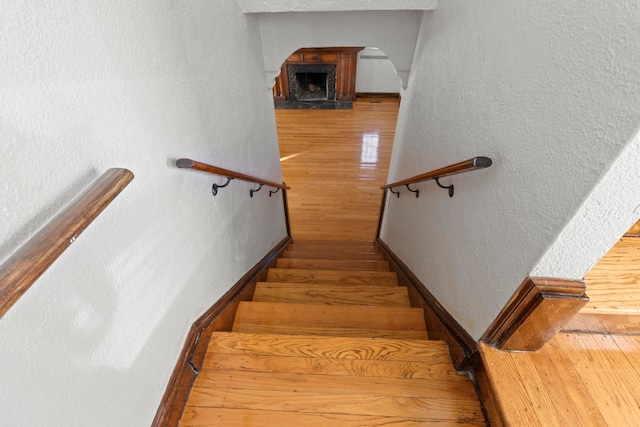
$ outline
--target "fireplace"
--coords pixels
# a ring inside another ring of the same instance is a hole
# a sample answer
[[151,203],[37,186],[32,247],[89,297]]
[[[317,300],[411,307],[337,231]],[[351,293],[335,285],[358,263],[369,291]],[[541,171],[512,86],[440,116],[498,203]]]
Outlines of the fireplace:
[[336,65],[324,65],[290,64],[287,69],[290,99],[297,101],[336,101]]
[[339,47],[337,48],[308,48],[300,49],[290,56],[283,65],[280,74],[277,78],[273,90],[275,107],[279,109],[352,109],[352,102],[355,97],[355,84],[357,53],[363,48],[359,47]]
[[314,101],[329,100],[328,93],[329,88],[328,83],[328,73],[296,73],[296,79],[298,86],[295,96],[298,100]]

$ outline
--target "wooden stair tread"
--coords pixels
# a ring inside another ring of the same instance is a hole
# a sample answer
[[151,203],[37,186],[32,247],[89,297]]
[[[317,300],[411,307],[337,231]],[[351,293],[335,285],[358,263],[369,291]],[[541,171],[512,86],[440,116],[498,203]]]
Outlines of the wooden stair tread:
[[365,246],[378,247],[375,243],[369,240],[317,240],[295,239],[290,245],[296,244],[297,245],[320,247],[325,246],[332,246],[330,247],[339,246],[349,247],[352,246]]
[[282,302],[316,304],[368,305],[383,306],[401,306],[410,307],[410,302],[408,292],[406,288],[398,286],[352,285],[301,284],[292,283],[257,282],[252,301],[265,302]]
[[215,388],[209,388],[205,389],[194,387],[189,398],[189,407],[198,407],[202,406],[297,412],[308,412],[353,415],[378,416],[391,416],[424,419],[443,419],[453,421],[465,420],[476,421],[484,419],[478,400],[440,399],[425,398],[417,397],[409,398],[398,396],[372,395],[364,395],[360,393],[346,394],[290,392],[286,391],[246,389],[230,389],[222,390]]
[[392,272],[351,271],[331,270],[317,270],[278,268],[269,268],[267,276],[267,281],[272,282],[305,283],[328,284],[361,284],[398,286],[396,273]]
[[265,419],[272,426],[316,427],[320,426],[343,427],[360,427],[364,426],[377,427],[386,427],[395,426],[399,427],[448,426],[465,426],[469,427],[486,426],[485,421],[472,421],[453,423],[449,421],[427,420],[403,417],[373,416],[342,414],[319,413],[261,410],[226,408],[194,407],[187,407],[180,423],[180,427],[196,427],[217,425],[229,427],[265,426]]
[[[206,357],[202,370],[209,370],[284,373],[311,374],[323,374],[341,376],[352,376],[398,378],[412,378],[430,380],[460,381],[466,379],[453,370],[449,356],[444,349],[434,354],[430,360],[421,362],[415,361],[343,359],[330,358],[310,357],[296,353],[285,356],[279,356],[259,354],[221,353],[212,352]],[[308,338],[296,336],[299,340]],[[321,349],[313,349],[314,353]]]
[[297,325],[290,325],[279,323],[250,323],[244,322],[233,327],[233,331],[241,332],[271,334],[291,334],[302,335],[325,336],[360,337],[383,338],[408,339],[429,339],[426,331],[398,329],[345,327],[344,325],[337,326]]
[[302,250],[294,249],[284,251],[283,257],[288,258],[311,258],[315,259],[352,260],[375,260],[384,261],[383,255],[377,252],[369,251],[354,252],[350,251],[337,251],[333,249]]
[[378,248],[371,244],[363,245],[351,245],[347,246],[341,245],[309,245],[298,243],[288,245],[287,250],[297,252],[325,252],[329,251],[334,252],[338,252],[342,254],[364,253],[371,254],[380,254]]
[[308,269],[354,271],[378,271],[389,272],[390,270],[388,261],[367,260],[332,260],[308,258],[278,258],[276,265],[277,268]]
[[179,426],[233,425],[336,426],[413,426],[486,425],[472,381],[456,374],[450,361],[446,344],[441,341],[428,341],[381,339],[248,334],[214,331],[202,369],[193,387]]
[[225,371],[217,369],[202,370],[195,382],[194,388],[200,388],[219,387],[223,389],[257,389],[294,392],[315,393],[377,395],[411,397],[419,397],[437,399],[456,399],[460,400],[477,398],[473,383],[468,379],[462,380],[454,386],[451,380],[440,380],[432,379],[336,375],[320,373],[297,373],[242,371]]
[[383,337],[389,337],[401,339],[428,339],[422,309],[403,307],[352,306],[278,303],[265,302],[240,302],[237,309],[232,331],[237,332],[267,333],[304,335]]
[[370,361],[374,360],[412,362],[445,361],[451,365],[446,344],[442,341],[436,340],[401,340],[385,338],[345,337],[324,337],[242,333],[230,332],[213,332],[208,351],[212,353],[247,354],[292,357],[302,357],[318,359],[345,359]]

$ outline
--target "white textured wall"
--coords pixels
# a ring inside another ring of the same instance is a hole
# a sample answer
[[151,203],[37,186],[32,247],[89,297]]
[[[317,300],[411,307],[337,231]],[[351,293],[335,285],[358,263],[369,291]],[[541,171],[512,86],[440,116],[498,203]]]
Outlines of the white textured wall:
[[366,46],[377,46],[386,53],[396,67],[399,76],[405,83],[408,78],[423,11],[392,11],[315,12],[311,13],[296,12],[260,14],[261,29],[266,73],[268,83],[273,86],[275,77],[280,73],[282,64],[297,49],[307,47]]
[[356,92],[399,93],[401,88],[401,81],[396,72],[395,66],[382,50],[367,47],[358,54],[357,72],[356,81]]
[[9,256],[79,191],[110,167],[127,167],[135,173],[135,179],[0,321],[0,424],[10,426],[149,426],[152,420],[191,323],[286,235],[281,200],[264,190],[249,199],[250,184],[235,181],[214,199],[210,192],[211,183],[224,181],[200,172],[180,170],[171,165],[177,157],[189,157],[277,181],[281,178],[271,91],[265,83],[258,20],[242,14],[236,1],[60,1],[52,2],[35,1],[3,2],[0,26],[0,262]]
[[[382,237],[474,337],[479,338],[524,278],[535,270],[536,274],[579,279],[603,252],[638,218],[638,142],[630,145],[640,123],[640,9],[634,1],[606,2],[587,0],[529,2],[522,0],[479,1],[451,0],[441,3],[435,12],[425,12],[408,89],[403,95],[396,142],[391,163],[389,182],[480,155],[492,157],[495,163],[490,169],[442,179],[443,184],[455,183],[457,193],[452,199],[432,182],[420,184],[419,200],[405,190],[400,199],[391,198]],[[620,169],[607,174],[615,160]],[[619,214],[607,219],[610,210]],[[602,198],[602,191],[612,193]]]

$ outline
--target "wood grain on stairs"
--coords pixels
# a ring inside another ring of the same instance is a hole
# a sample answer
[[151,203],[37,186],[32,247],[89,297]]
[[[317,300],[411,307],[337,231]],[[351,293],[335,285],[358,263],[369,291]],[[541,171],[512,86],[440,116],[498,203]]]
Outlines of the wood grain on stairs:
[[398,286],[352,285],[332,285],[262,282],[258,282],[254,292],[253,301],[262,302],[278,302],[320,304],[391,306],[410,306],[409,295],[406,288]]
[[277,268],[271,268],[268,272],[267,281],[276,282],[303,283],[330,284],[376,285],[397,286],[398,284],[396,273],[388,272],[352,271],[328,270],[283,269]]
[[376,247],[375,243],[371,240],[317,240],[299,239],[295,239],[290,246],[297,245],[297,246],[318,247],[355,247],[368,246],[374,248]]
[[[449,426],[485,426],[473,383],[466,378],[455,374],[446,355],[446,345],[439,341],[411,341],[382,339],[309,337],[228,333],[214,333],[202,372],[197,379],[181,422],[181,426],[225,425],[294,426]],[[345,363],[359,364],[344,372]],[[435,377],[429,374],[447,372],[447,376]],[[404,368],[388,369],[398,364]]]
[[336,260],[296,258],[279,258],[276,264],[276,268],[307,269],[316,270],[331,270],[354,271],[380,271],[389,272],[390,270],[388,261],[363,260]]
[[397,276],[371,244],[335,242],[299,242],[267,272],[267,282],[257,282],[252,301],[240,301],[237,307],[231,332],[213,332],[201,370],[194,384],[179,426],[335,426],[339,427],[378,426],[414,427],[421,426],[486,426],[473,383],[466,377],[458,375],[453,368],[447,346],[444,341],[429,341],[422,308],[411,308],[407,288],[398,286]]
[[350,376],[365,376],[399,378],[417,378],[431,380],[459,381],[461,377],[453,370],[445,348],[433,352],[434,358],[424,362],[410,361],[347,359],[311,358],[300,354],[299,357],[243,354],[239,353],[216,353],[216,357],[205,363],[205,369],[236,370],[242,369],[246,371],[284,373],[307,373]]
[[203,407],[195,408],[188,407],[184,414],[180,427],[224,426],[228,427],[265,426],[320,427],[328,426],[335,427],[418,427],[426,426],[443,427],[465,426],[472,427],[487,426],[483,421],[474,421],[470,420],[463,423],[448,421],[417,419],[401,417],[350,415],[326,413],[290,412],[284,411],[235,409]]
[[349,306],[310,304],[297,304],[262,302],[241,302],[238,306],[232,329],[235,332],[263,333],[270,334],[315,335],[365,337],[383,337],[401,339],[428,339],[422,309],[401,307]]
[[307,254],[311,253],[315,253],[319,254],[318,258],[324,258],[324,254],[337,255],[349,258],[358,258],[364,255],[381,255],[377,248],[371,245],[365,246],[358,246],[344,247],[340,246],[336,247],[330,246],[316,247],[300,244],[290,244],[287,249],[288,253],[303,253]]
[[443,419],[451,421],[468,420],[477,421],[482,415],[478,402],[459,399],[440,399],[417,397],[409,397],[379,394],[375,395],[364,395],[360,393],[309,393],[294,391],[283,391],[267,389],[260,389],[257,385],[250,389],[219,389],[215,387],[202,388],[195,384],[190,398],[193,402],[192,407],[202,406],[202,401],[206,401],[207,405],[216,407],[295,412],[314,412],[351,415],[407,417],[416,419],[428,417],[432,419]]
[[[423,340],[401,340],[388,338],[340,337],[306,336],[302,338],[298,336],[292,335],[238,333],[232,332],[215,332],[209,346],[209,354],[252,354],[291,357],[302,357],[314,359],[343,359],[368,361],[377,360],[381,361],[424,362],[444,363],[451,367],[451,362],[446,350],[446,345],[443,341]],[[211,357],[207,356],[207,362]]]
[[216,368],[201,371],[202,379],[200,383],[212,382],[220,389],[267,389],[276,391],[314,393],[343,394],[380,395],[382,389],[385,395],[407,397],[419,397],[437,399],[447,398],[460,400],[467,399],[471,400],[476,397],[475,390],[471,386],[456,388],[451,387],[451,380],[362,376],[357,375],[349,376],[312,372],[298,373],[282,373],[247,371],[243,370],[235,371],[221,370]]
[[286,258],[310,258],[319,259],[348,260],[363,260],[384,261],[383,255],[375,251],[347,252],[337,251],[329,248],[327,249],[321,248],[316,250],[304,249],[298,249],[286,250],[283,256]]

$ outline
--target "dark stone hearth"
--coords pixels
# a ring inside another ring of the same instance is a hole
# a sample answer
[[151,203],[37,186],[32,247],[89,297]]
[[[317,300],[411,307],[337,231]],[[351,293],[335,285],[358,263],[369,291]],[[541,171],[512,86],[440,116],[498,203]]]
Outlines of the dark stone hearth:
[[327,110],[336,109],[353,109],[352,102],[328,101],[300,101],[295,100],[291,101],[274,102],[275,109],[323,109]]

